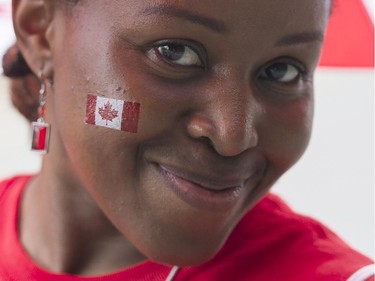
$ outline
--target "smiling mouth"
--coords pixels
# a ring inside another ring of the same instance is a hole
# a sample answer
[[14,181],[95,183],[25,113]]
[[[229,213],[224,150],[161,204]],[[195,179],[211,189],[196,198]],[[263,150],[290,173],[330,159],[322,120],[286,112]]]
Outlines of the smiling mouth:
[[245,181],[239,182],[240,181],[234,182],[220,183],[216,181],[209,180],[203,181],[193,178],[188,175],[183,175],[176,171],[168,167],[162,165],[158,165],[158,169],[166,182],[166,186],[176,194],[181,199],[189,205],[195,208],[210,211],[228,211],[234,208],[242,197],[243,197]]

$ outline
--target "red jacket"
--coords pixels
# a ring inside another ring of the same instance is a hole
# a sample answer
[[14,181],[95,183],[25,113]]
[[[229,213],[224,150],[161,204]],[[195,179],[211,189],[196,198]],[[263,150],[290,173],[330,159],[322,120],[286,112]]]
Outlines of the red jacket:
[[[371,260],[352,249],[327,228],[315,220],[295,213],[277,196],[269,194],[247,213],[237,226],[220,252],[209,262],[193,267],[179,269],[173,281],[186,281],[190,280],[199,281],[284,281],[345,281],[357,271],[367,265],[373,264]],[[54,274],[45,270],[33,262],[27,255],[20,244],[17,231],[17,222],[19,205],[22,192],[29,178],[25,176],[20,176],[0,183],[0,281],[134,281],[164,281],[173,267],[158,264],[150,260],[113,274],[97,277],[81,277],[64,274]],[[372,278],[355,280],[375,280]]]

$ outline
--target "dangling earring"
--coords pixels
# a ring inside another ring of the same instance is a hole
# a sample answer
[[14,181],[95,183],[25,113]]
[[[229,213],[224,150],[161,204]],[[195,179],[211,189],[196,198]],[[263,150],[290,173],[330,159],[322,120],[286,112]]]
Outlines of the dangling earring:
[[51,129],[50,124],[46,123],[44,119],[45,109],[46,99],[45,101],[46,90],[46,86],[41,72],[39,76],[41,84],[41,87],[39,91],[39,101],[38,114],[38,118],[36,122],[32,122],[32,145],[31,149],[34,151],[38,151],[44,154],[48,152],[49,145],[50,129]]

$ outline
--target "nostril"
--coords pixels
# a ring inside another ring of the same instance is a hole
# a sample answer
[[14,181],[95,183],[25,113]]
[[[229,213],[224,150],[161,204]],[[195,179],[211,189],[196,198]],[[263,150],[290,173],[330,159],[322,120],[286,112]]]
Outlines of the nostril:
[[203,137],[202,139],[202,143],[203,141],[204,143],[215,151],[216,151],[215,145],[211,139],[206,137]]
[[254,125],[254,118],[245,118],[246,121],[230,118],[225,118],[225,116],[208,116],[201,114],[193,114],[187,120],[186,128],[189,136],[199,141],[203,142],[221,156],[230,157],[239,155],[245,151],[258,145],[258,135]]
[[216,136],[216,139],[211,139],[212,145],[219,154],[223,156],[230,157],[239,155],[246,151],[255,147],[258,145],[259,139],[256,128],[252,126],[247,128],[241,132],[237,131],[222,131],[222,134]]
[[214,143],[210,138],[206,137],[200,137],[195,140],[200,142],[208,148],[208,149],[213,151],[217,153],[217,150]]
[[214,125],[212,121],[210,121],[211,119],[203,115],[199,114],[199,115],[190,116],[187,122],[187,131],[190,136],[197,139],[206,139],[211,140],[215,131]]

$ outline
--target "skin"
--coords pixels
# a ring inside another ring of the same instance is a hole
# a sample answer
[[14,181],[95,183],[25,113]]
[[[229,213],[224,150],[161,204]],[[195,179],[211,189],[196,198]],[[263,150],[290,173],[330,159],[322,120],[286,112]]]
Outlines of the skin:
[[[15,27],[20,48],[33,71],[37,74],[41,68],[45,79],[53,79],[53,85],[47,84],[47,121],[52,124],[50,152],[44,158],[41,173],[31,181],[22,199],[20,226],[21,241],[32,258],[41,265],[53,271],[89,275],[108,273],[137,263],[148,258],[164,263],[185,266],[199,264],[213,257],[224,243],[241,217],[262,198],[276,180],[298,160],[306,148],[310,137],[313,111],[313,73],[318,61],[329,12],[329,2],[304,0],[224,1],[158,0],[152,1],[96,0],[84,1],[72,7],[48,1],[15,0],[13,6]],[[129,101],[136,101],[142,104],[137,134],[85,125],[86,98],[88,93]],[[196,206],[185,201],[169,188],[161,166],[183,176],[185,181],[200,181],[221,187],[236,184],[242,185],[239,198],[230,207],[218,208]],[[158,52],[166,39],[188,47],[189,57],[184,61],[169,61]],[[289,67],[280,80],[269,75],[269,70],[277,62]]]

